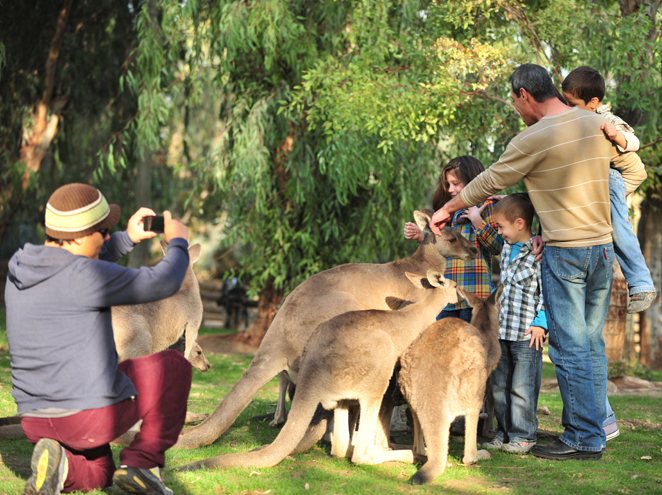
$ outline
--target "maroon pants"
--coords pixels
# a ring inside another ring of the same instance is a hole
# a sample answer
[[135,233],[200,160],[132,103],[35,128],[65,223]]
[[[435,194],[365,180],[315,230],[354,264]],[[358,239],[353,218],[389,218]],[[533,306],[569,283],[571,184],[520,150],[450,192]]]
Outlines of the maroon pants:
[[165,451],[176,443],[185,419],[188,394],[191,386],[192,373],[190,363],[179,353],[171,349],[156,354],[124,361],[118,367],[133,381],[138,393],[136,398],[123,401],[110,406],[82,411],[73,415],[60,418],[46,418],[22,417],[22,428],[29,441],[35,443],[42,438],[56,439],[65,449],[68,462],[68,473],[63,492],[88,491],[110,485],[115,467],[109,442],[129,430],[137,421],[142,419],[141,427],[131,444],[120,452],[120,464],[147,469],[164,465]]

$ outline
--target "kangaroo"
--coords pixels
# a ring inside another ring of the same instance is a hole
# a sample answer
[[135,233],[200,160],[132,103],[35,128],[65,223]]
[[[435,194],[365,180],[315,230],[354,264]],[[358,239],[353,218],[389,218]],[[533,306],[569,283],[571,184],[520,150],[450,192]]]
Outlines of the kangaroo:
[[414,453],[419,454],[427,451],[427,460],[410,481],[414,484],[428,483],[444,471],[447,463],[450,424],[457,415],[465,415],[465,426],[463,463],[467,465],[490,457],[489,451],[477,450],[477,432],[479,415],[484,399],[487,379],[499,362],[498,324],[494,325],[494,318],[498,318],[495,302],[497,295],[493,294],[484,302],[469,293],[462,293],[474,308],[474,326],[456,318],[442,319],[429,326],[410,346],[400,359],[401,368],[398,381],[402,391],[410,407],[414,421]]
[[115,343],[120,360],[142,356],[161,351],[176,343],[181,337],[185,336],[184,356],[200,371],[207,371],[210,365],[197,341],[198,331],[202,321],[203,308],[198,281],[192,268],[192,264],[199,259],[201,248],[198,243],[189,247],[190,263],[179,291],[170,297],[149,303],[111,307],[111,312]]
[[424,233],[424,240],[411,257],[383,264],[353,263],[338,266],[312,276],[298,286],[288,295],[265,335],[253,359],[244,374],[207,419],[200,424],[183,432],[175,446],[182,448],[194,448],[212,443],[228,429],[261,387],[282,371],[286,371],[293,382],[306,342],[319,324],[347,311],[371,309],[390,309],[387,303],[388,296],[404,299],[410,290],[411,285],[404,276],[404,272],[421,273],[446,267],[446,256],[455,256],[464,259],[475,257],[477,252],[474,246],[458,233],[449,229],[443,229],[440,236],[434,236],[428,226],[430,217],[427,213],[416,211],[413,216]]
[[358,400],[361,417],[351,458],[354,463],[374,464],[386,460],[399,460],[403,452],[410,463],[414,460],[411,451],[389,452],[375,449],[374,438],[381,401],[399,356],[419,334],[434,320],[439,308],[458,301],[454,282],[443,278],[440,273],[429,271],[426,278],[407,272],[405,276],[415,287],[412,295],[416,302],[398,311],[371,309],[345,312],[319,325],[308,341],[302,356],[296,391],[287,421],[274,441],[269,445],[252,452],[222,455],[192,464],[183,468],[244,466],[267,467],[276,465],[294,450],[304,436],[319,403],[326,409],[344,408],[347,401]]

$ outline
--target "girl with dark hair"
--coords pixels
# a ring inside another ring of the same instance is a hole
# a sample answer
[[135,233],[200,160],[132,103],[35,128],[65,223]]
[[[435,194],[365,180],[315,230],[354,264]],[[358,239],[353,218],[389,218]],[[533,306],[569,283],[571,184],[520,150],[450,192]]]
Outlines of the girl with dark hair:
[[[473,243],[478,250],[478,254],[475,259],[468,261],[452,258],[448,259],[444,277],[457,281],[457,285],[481,298],[487,298],[495,288],[492,278],[492,267],[493,257],[499,255],[503,246],[503,240],[497,231],[492,221],[493,200],[489,200],[480,205],[457,211],[448,226],[457,230],[466,238]],[[471,156],[462,156],[451,159],[441,171],[437,188],[433,196],[433,207],[435,211],[461,191],[474,178],[484,171],[484,167],[479,160]],[[469,322],[471,318],[471,307],[464,300],[454,304],[448,304],[436,318],[457,317]],[[404,228],[405,238],[422,240],[422,233],[415,223],[407,222]]]

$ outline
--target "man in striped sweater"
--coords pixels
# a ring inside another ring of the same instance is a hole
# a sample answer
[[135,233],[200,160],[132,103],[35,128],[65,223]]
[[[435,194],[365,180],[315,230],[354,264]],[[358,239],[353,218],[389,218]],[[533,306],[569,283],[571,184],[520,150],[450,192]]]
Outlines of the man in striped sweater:
[[605,415],[607,365],[602,334],[609,304],[614,254],[611,235],[610,200],[608,187],[610,162],[621,172],[628,192],[633,192],[646,177],[644,166],[636,153],[620,153],[599,128],[604,121],[599,115],[568,107],[557,97],[558,93],[547,71],[538,65],[524,63],[514,71],[510,78],[512,100],[516,109],[528,127],[511,141],[499,160],[465,187],[462,192],[434,213],[431,223],[434,231],[446,224],[454,211],[484,201],[487,197],[523,180],[541,223],[546,244],[542,261],[542,282],[549,328],[549,354],[554,363],[564,406],[562,420],[565,432],[549,446],[535,445],[532,454],[551,459],[596,459],[601,457],[606,442],[602,426]]

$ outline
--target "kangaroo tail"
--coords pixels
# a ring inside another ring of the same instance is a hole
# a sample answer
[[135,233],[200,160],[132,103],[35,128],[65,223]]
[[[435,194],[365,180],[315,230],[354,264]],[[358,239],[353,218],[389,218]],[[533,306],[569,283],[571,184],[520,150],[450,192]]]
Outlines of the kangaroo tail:
[[180,467],[176,470],[191,470],[203,468],[222,467],[271,467],[277,465],[297,447],[307,430],[317,408],[318,401],[303,398],[301,393],[297,390],[287,421],[273,442],[267,446],[245,453],[224,454]]
[[213,443],[217,439],[230,427],[252,399],[260,388],[285,368],[285,363],[259,354],[259,349],[257,354],[242,377],[211,414],[200,424],[183,432],[180,436],[175,446],[181,448],[195,448]]
[[319,404],[314,416],[305,434],[297,446],[291,453],[294,454],[305,452],[311,448],[324,437],[330,421],[333,417],[333,411],[326,410]]

